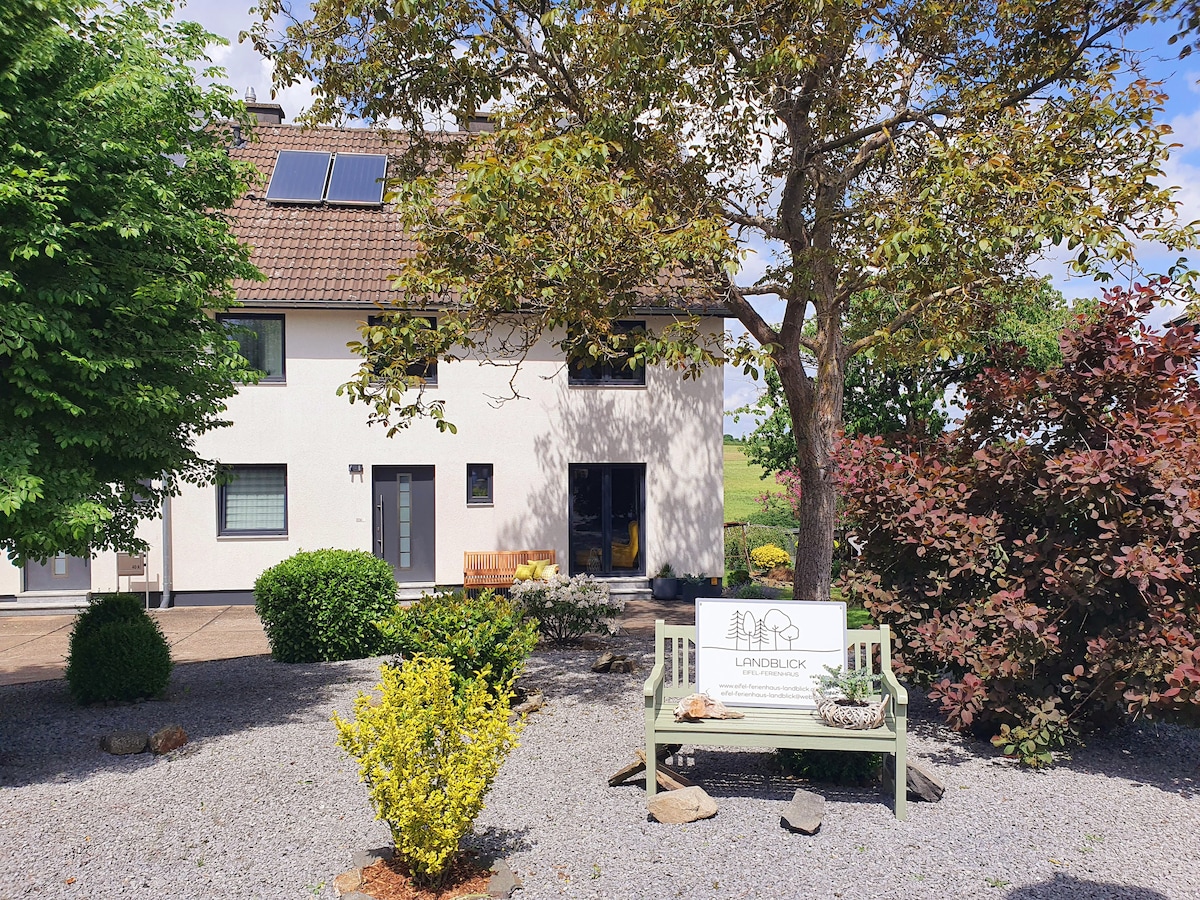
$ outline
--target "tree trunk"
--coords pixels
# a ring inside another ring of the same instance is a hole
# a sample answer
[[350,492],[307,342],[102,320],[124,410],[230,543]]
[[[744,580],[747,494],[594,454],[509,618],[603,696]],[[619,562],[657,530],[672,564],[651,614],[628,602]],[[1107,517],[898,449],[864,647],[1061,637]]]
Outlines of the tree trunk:
[[836,437],[841,425],[845,383],[844,350],[839,327],[834,324],[835,333],[826,335],[833,345],[820,361],[815,380],[805,372],[798,351],[792,359],[776,358],[776,364],[788,404],[797,445],[798,468],[802,486],[794,583],[794,598],[798,600],[830,600],[832,566],[837,509],[837,497],[833,468],[833,454]]

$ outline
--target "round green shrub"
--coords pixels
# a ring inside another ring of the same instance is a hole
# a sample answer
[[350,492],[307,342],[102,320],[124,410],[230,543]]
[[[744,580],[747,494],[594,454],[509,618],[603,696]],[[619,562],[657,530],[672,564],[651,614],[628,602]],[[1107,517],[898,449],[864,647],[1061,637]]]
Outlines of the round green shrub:
[[387,651],[387,642],[375,623],[389,615],[395,607],[397,586],[391,567],[387,562],[364,551],[324,549],[299,553],[264,571],[255,582],[254,590],[256,610],[263,624],[274,659],[286,663],[349,660],[378,655]]
[[538,638],[537,622],[524,618],[516,604],[490,590],[484,590],[474,597],[458,592],[422,596],[421,600],[406,608],[397,606],[389,617],[378,626],[389,642],[388,649],[410,659],[421,654],[449,660],[457,691],[477,677],[484,680],[493,695],[508,692],[534,648]]
[[744,568],[737,568],[730,571],[727,577],[726,582],[727,586],[732,587],[739,587],[750,583],[751,579],[749,571]]
[[131,597],[137,604],[131,607],[127,599],[133,595],[107,595],[101,597],[77,618],[70,637],[66,677],[72,697],[81,704],[109,701],[127,701],[162,695],[168,685],[173,664],[167,642],[159,626],[141,607],[140,598]]

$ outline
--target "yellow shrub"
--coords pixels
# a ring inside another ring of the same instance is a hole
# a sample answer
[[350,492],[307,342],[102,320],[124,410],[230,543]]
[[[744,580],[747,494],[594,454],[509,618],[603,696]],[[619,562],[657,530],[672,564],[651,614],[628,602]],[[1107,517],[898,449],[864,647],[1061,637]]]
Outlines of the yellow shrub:
[[492,697],[482,679],[474,678],[456,700],[449,661],[438,657],[417,656],[399,668],[385,665],[381,668],[380,700],[361,694],[354,703],[355,719],[349,722],[334,714],[339,746],[359,761],[361,779],[367,783],[376,815],[390,827],[396,851],[420,882],[435,883],[456,854],[459,842],[483,807],[483,800],[508,750],[515,745],[516,729],[509,725],[508,696]]
[[773,544],[767,544],[750,550],[750,557],[753,564],[757,567],[767,569],[789,565],[791,561],[788,553],[781,548]]

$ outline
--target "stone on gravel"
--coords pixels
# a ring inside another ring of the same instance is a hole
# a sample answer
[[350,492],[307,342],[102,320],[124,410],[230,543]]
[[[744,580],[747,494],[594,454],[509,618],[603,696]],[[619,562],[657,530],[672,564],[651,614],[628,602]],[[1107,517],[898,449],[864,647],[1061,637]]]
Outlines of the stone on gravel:
[[179,748],[188,742],[188,737],[184,729],[179,724],[170,724],[151,734],[149,738],[149,747],[156,754],[164,754]]
[[334,887],[337,892],[339,897],[345,897],[357,892],[362,885],[362,869],[357,867],[337,875],[334,879]]
[[488,896],[495,898],[508,898],[518,889],[522,887],[522,881],[512,870],[508,863],[503,859],[496,859],[491,862],[490,868],[492,875],[488,883]]
[[591,666],[592,671],[598,673],[604,673],[608,672],[615,658],[613,652],[603,652],[600,656]]
[[[935,776],[917,764],[910,761],[907,765],[907,794],[910,799],[928,802],[935,802],[941,799],[945,790],[944,784]],[[889,756],[885,758],[885,771],[888,782],[894,785],[895,763],[894,757]]]
[[657,821],[664,824],[683,824],[715,816],[718,810],[716,802],[699,785],[657,794],[648,800],[647,807],[650,814]]
[[102,750],[113,755],[128,755],[142,753],[147,747],[148,737],[145,732],[129,730],[114,732],[102,737],[100,744]]
[[391,861],[394,855],[394,849],[389,846],[373,849],[356,851],[352,854],[351,861],[351,867],[362,869],[381,861],[386,862]]
[[796,790],[791,801],[783,809],[780,823],[782,827],[790,831],[813,836],[820,828],[823,815],[825,801],[823,796],[806,790]]

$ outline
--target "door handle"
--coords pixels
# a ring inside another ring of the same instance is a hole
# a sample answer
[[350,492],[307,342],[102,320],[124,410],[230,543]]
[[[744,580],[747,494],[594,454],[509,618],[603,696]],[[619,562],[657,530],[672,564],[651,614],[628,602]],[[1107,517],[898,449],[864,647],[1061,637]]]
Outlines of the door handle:
[[376,555],[380,558],[384,558],[384,520],[383,497],[379,495],[376,506],[377,522],[376,526],[378,554]]

